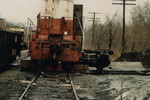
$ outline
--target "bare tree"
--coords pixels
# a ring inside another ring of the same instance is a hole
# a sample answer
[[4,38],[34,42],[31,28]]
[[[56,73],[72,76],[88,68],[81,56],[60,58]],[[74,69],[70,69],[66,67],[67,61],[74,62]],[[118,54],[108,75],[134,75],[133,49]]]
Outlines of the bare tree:
[[[95,43],[91,43],[88,41],[92,41],[92,34],[91,36],[92,30],[92,25],[87,28],[86,29],[85,36],[86,34],[85,38],[85,42],[87,42],[86,44],[91,46],[87,46],[92,48],[90,49],[107,49],[111,50],[113,46],[114,47],[115,47],[115,43],[113,44],[116,34],[120,34],[119,30],[121,26],[120,24],[120,20],[118,19],[117,12],[112,16],[114,17],[109,18],[111,17],[106,16],[106,21],[103,23],[100,22],[96,23],[95,24],[95,29],[94,38],[93,42]],[[120,43],[119,45],[121,45]]]
[[147,49],[149,49],[150,47],[150,43],[149,38],[150,40],[150,34],[149,36],[150,32],[150,3],[148,2],[147,2],[142,6],[137,6],[132,9],[131,14],[131,29],[132,35],[131,33],[132,41],[132,46],[131,50],[134,51],[141,51]]
[[117,33],[118,29],[120,25],[120,22],[118,18],[117,20],[117,11],[113,16],[111,19],[109,16],[106,16],[105,28],[107,28],[105,30],[107,34],[105,35],[107,35],[107,39],[105,40],[108,46],[108,49],[111,50],[113,45],[113,41],[115,37],[115,36]]

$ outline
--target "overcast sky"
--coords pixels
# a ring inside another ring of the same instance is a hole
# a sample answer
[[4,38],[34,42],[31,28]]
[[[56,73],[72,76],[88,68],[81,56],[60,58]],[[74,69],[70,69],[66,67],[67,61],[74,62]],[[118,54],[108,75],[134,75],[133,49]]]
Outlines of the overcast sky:
[[[36,17],[39,12],[40,12],[41,8],[41,1],[43,0],[0,0],[0,17],[4,18],[10,21],[20,22],[24,22],[24,24],[27,20],[27,18],[31,18],[34,22],[36,21]],[[122,14],[122,6],[116,5],[112,5],[113,0],[75,0],[75,3],[78,4],[83,4],[84,8],[84,16],[89,16],[91,15],[87,12],[97,12],[102,14],[96,15],[97,17],[101,17],[101,20],[104,20],[106,15],[113,15],[117,10],[119,14]],[[150,0],[135,0],[137,1],[132,3],[136,3],[136,5],[141,5],[145,2]],[[126,11],[127,17],[129,17],[129,13],[131,8],[135,6],[127,6],[126,9],[127,9]],[[119,2],[118,0],[117,2]]]

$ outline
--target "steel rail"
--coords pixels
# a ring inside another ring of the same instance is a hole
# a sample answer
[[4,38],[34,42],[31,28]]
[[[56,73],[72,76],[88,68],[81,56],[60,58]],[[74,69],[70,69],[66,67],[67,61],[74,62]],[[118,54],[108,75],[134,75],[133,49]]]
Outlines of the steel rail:
[[33,83],[38,77],[41,72],[40,68],[37,72],[37,74],[35,76],[28,85],[27,87],[19,99],[20,100],[22,100],[25,95],[28,91],[30,87]]
[[76,100],[80,100],[76,91],[72,80],[70,75],[69,74],[68,72],[69,81],[70,79],[71,86],[73,90],[74,95],[76,99]]
[[25,95],[28,91],[30,87],[33,83],[35,81],[36,77],[34,77],[30,83],[25,90],[19,99],[20,100],[22,100]]

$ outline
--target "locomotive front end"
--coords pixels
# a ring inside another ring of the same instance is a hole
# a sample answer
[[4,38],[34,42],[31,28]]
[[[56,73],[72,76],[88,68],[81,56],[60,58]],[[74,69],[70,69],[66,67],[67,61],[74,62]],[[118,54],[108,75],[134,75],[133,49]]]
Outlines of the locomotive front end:
[[43,1],[44,3],[44,8],[38,16],[37,19],[37,30],[36,34],[32,34],[29,44],[30,49],[29,54],[31,56],[31,60],[35,60],[43,64],[45,63],[53,69],[57,69],[61,61],[62,64],[69,62],[75,63],[73,62],[79,62],[79,60],[81,56],[82,36],[81,34],[75,34],[75,30],[77,25],[74,25],[74,21],[77,19],[72,15],[76,15],[72,12],[74,12],[74,1],[72,0],[46,0],[48,1]]

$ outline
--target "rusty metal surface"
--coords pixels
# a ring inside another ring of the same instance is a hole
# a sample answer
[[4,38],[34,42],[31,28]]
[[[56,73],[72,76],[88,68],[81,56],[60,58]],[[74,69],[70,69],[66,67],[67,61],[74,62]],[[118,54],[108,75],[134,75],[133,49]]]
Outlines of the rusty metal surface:
[[[60,60],[65,59],[65,61],[78,61],[79,59],[79,55],[77,51],[68,50],[70,56],[70,54],[76,55],[75,57],[67,56],[68,58],[62,54],[64,54],[67,52],[62,50],[61,51],[61,47],[62,41],[68,41],[72,42],[76,40],[73,39],[75,39],[73,35],[73,20],[68,19],[70,20],[64,18],[56,19],[49,17],[38,17],[39,22],[38,29],[40,30],[38,35],[33,34],[30,43],[30,50],[29,54],[33,60],[48,59],[46,60],[54,59],[58,59]],[[79,42],[74,42],[77,48],[80,45],[76,44]],[[74,46],[72,49],[76,49]],[[66,57],[64,58],[62,57]]]
[[64,35],[63,38],[63,40],[68,41],[73,41],[73,39],[74,39],[72,35]]
[[[31,59],[37,60],[44,59],[57,59],[65,61],[72,61],[74,62],[79,61],[80,55],[79,48],[81,51],[82,37],[83,36],[73,34],[73,20],[69,20],[64,18],[56,19],[49,17],[44,17],[46,18],[40,17],[39,18],[39,30],[40,30],[38,35],[33,34],[30,43],[30,53]],[[62,48],[63,41],[70,41],[69,45],[68,43],[70,49]],[[52,46],[56,46],[58,48],[52,48]],[[61,50],[61,48],[63,49],[65,50]],[[58,53],[59,51],[59,55]],[[74,44],[71,44],[72,43]],[[56,50],[53,50],[54,49]]]
[[63,35],[65,31],[66,32],[69,34],[73,34],[73,20],[65,20],[64,18],[64,20],[60,18],[61,19],[47,18],[49,19],[44,18],[40,18],[39,23],[39,27],[38,27],[40,30],[40,34],[56,34]]
[[62,20],[60,19],[40,19],[40,34],[62,34],[63,33],[62,28]]
[[79,61],[79,56],[80,58],[79,53],[77,50],[73,50],[69,48],[65,48],[67,49],[63,49],[63,53],[61,57],[61,61],[63,61],[68,62],[66,61],[71,62],[75,62]]
[[[73,1],[75,0],[46,0],[44,5],[45,5],[44,9],[42,13],[38,15],[37,19],[38,23],[37,28],[37,32],[36,34],[32,34],[30,41],[30,48],[29,55],[31,56],[31,60],[42,60],[49,61],[51,65],[48,66],[58,65],[57,66],[59,65],[57,61],[70,62],[78,62],[81,56],[82,42],[82,30],[81,32],[82,26],[82,16],[83,10],[82,12],[83,7],[84,6],[80,5],[75,6],[74,15],[73,12]],[[77,21],[73,19],[77,19],[73,17],[78,17]],[[56,62],[55,64],[53,63]]]

